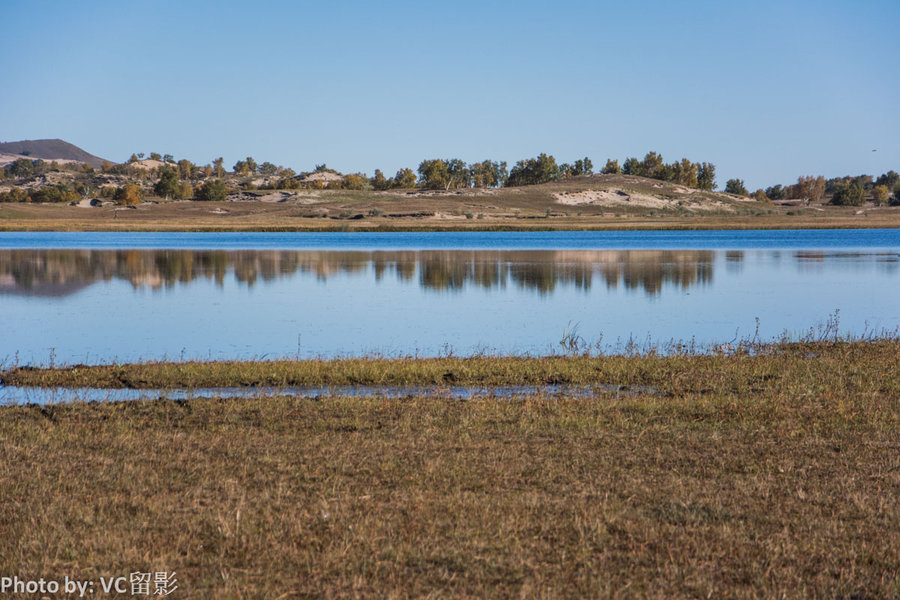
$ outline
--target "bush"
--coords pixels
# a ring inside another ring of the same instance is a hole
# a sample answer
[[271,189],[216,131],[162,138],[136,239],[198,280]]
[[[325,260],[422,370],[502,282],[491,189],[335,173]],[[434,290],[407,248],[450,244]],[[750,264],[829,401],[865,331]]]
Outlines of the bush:
[[24,202],[28,199],[28,195],[22,188],[14,187],[8,191],[0,193],[0,202]]
[[831,204],[841,206],[862,206],[865,202],[866,195],[865,188],[860,183],[853,183],[841,182],[836,185]]
[[222,180],[215,179],[205,183],[194,192],[194,199],[200,201],[211,201],[220,202],[225,201],[229,190],[227,186]]
[[343,177],[343,188],[351,190],[366,190],[369,186],[369,182],[367,177],[363,174],[355,173],[357,174],[349,174]]
[[119,205],[128,206],[135,206],[143,200],[143,193],[139,185],[129,183],[121,187],[117,188],[114,196],[115,200]]
[[52,186],[48,186],[37,190],[33,190],[28,194],[31,202],[40,203],[48,203],[77,202],[81,200],[80,195],[64,184]]
[[726,182],[725,192],[728,193],[743,196],[747,196],[749,195],[743,181],[739,179],[731,179]]

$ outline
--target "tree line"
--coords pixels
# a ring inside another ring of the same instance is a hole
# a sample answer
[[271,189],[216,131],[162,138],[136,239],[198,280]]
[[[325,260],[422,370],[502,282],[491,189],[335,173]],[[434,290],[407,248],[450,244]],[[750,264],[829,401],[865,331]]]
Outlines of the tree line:
[[[390,178],[377,168],[372,178],[362,173],[342,174],[322,164],[309,171],[298,174],[292,169],[266,161],[260,163],[250,156],[235,162],[230,171],[226,170],[223,157],[218,157],[202,167],[187,159],[175,160],[173,154],[133,153],[126,163],[105,165],[100,169],[104,174],[125,176],[129,182],[119,186],[104,186],[94,189],[82,178],[72,186],[62,183],[27,190],[16,188],[0,194],[0,201],[73,202],[94,194],[128,206],[141,202],[146,190],[165,199],[224,200],[234,189],[298,189],[302,188],[368,190],[416,189],[435,190],[512,187],[551,183],[594,173],[593,161],[586,156],[571,163],[558,163],[554,156],[545,154],[517,161],[510,169],[505,161],[486,160],[470,163],[458,158],[434,158],[421,161],[417,169],[401,168]],[[839,205],[861,205],[869,198],[876,204],[900,204],[900,174],[890,171],[876,178],[867,175],[831,178],[802,176],[793,185],[775,185],[752,193],[755,199],[768,202],[786,199],[799,199],[818,204],[830,196],[830,202]],[[641,159],[629,156],[620,164],[617,159],[608,159],[599,173],[641,176],[701,190],[716,190],[716,166],[707,162],[693,162],[685,157],[667,164],[659,153],[650,151]],[[68,170],[85,177],[95,171],[87,164],[50,162],[21,158],[0,169],[0,180],[34,179],[52,171]],[[741,179],[729,179],[723,189],[728,193],[751,196]],[[157,162],[148,168],[145,157]],[[332,174],[328,177],[316,177],[316,174]]]
[[876,178],[870,175],[845,176],[826,179],[824,176],[800,176],[795,184],[785,186],[778,184],[759,191],[754,194],[771,201],[782,200],[800,200],[809,203],[823,203],[828,196],[830,204],[841,206],[862,206],[869,199],[877,206],[888,204],[895,206],[900,205],[900,175],[892,169]]

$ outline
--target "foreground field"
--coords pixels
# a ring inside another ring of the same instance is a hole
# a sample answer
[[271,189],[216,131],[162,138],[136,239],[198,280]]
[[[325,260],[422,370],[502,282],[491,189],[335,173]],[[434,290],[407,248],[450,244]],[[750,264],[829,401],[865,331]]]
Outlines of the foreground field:
[[[177,571],[179,588],[174,597],[211,598],[395,597],[788,597],[883,598],[900,596],[900,344],[888,342],[789,345],[760,356],[655,357],[563,359],[531,367],[516,363],[438,364],[462,381],[531,371],[533,377],[594,372],[593,381],[643,382],[658,392],[579,399],[540,395],[514,400],[480,398],[465,402],[410,397],[403,400],[267,397],[244,400],[209,400],[5,407],[0,422],[0,571],[4,576],[95,579],[138,571]],[[409,360],[392,368],[427,378],[436,365]],[[363,380],[392,366],[359,362],[352,371]],[[323,363],[322,372],[347,370],[348,364]]]

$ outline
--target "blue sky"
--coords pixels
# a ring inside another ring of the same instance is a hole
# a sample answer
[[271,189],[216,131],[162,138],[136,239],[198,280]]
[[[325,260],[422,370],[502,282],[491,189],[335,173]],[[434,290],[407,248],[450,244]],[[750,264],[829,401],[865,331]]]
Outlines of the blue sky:
[[900,170],[900,1],[738,1],[555,2],[276,2],[180,1],[134,2],[3,0],[0,6],[0,53],[5,59],[0,88],[0,141],[59,137],[110,160],[125,161],[132,152],[158,151],[204,164],[221,155],[229,166],[248,155],[303,171],[323,162],[345,172],[415,168],[423,158],[458,157],[470,162],[487,158],[511,163],[546,151],[565,163],[589,155],[598,169],[608,157],[642,156],[651,149],[669,161],[684,157],[717,165],[719,186],[732,177],[743,178],[751,190],[810,174],[831,176]]

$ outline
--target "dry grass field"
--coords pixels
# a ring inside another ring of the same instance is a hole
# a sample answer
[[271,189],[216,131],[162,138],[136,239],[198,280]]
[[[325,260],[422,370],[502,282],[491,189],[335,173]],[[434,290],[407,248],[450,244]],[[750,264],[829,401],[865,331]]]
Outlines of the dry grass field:
[[[467,401],[427,398],[256,397],[252,399],[11,406],[0,409],[0,571],[4,576],[95,579],[135,571],[177,571],[179,589],[173,597],[206,598],[408,597],[897,598],[900,593],[900,342],[882,341],[777,345],[748,355],[581,357],[508,361],[502,358],[237,364],[119,366],[113,375],[120,385],[191,385],[213,375],[227,385],[290,381],[441,381],[448,372],[459,382],[580,381],[645,385],[632,395],[611,393],[585,398],[538,394],[523,398],[475,398]],[[110,373],[78,367],[53,371],[15,371],[2,374],[6,383],[89,385],[110,383]]]

